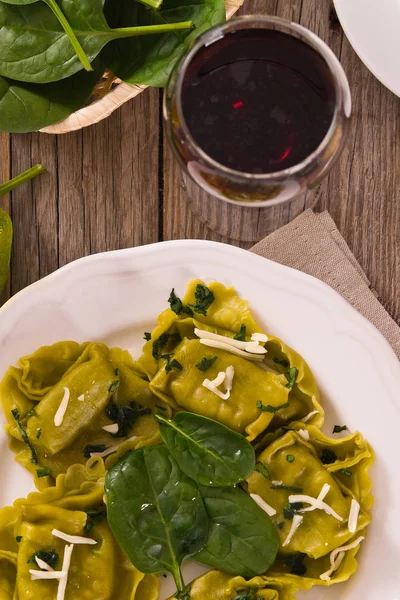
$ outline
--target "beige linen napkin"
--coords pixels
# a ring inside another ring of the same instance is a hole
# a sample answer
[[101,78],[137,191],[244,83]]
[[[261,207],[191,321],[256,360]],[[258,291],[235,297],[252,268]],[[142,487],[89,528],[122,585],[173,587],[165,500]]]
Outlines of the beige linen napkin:
[[335,223],[327,212],[318,214],[309,209],[296,218],[292,222],[273,233],[252,247],[251,251],[269,259],[312,275],[328,284],[339,293],[375,326],[386,338],[400,359],[400,328],[385,310],[378,300],[365,274],[336,227]]

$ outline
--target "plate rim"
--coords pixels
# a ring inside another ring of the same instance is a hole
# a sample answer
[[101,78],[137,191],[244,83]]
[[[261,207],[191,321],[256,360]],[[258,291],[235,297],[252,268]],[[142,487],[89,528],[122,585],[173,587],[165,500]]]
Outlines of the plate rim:
[[345,11],[342,0],[332,0],[339,20],[344,33],[353,49],[362,62],[378,81],[396,96],[400,98],[400,78],[398,83],[394,85],[393,82],[388,81],[386,77],[381,75],[378,68],[371,61],[369,57],[368,59],[356,39],[356,38],[351,31],[352,28],[348,21],[344,15]]
[[400,375],[400,363],[393,349],[387,340],[377,328],[342,296],[325,282],[304,272],[271,260],[247,250],[227,244],[208,240],[184,239],[164,241],[138,246],[96,253],[82,257],[70,262],[37,281],[30,284],[11,297],[0,309],[0,322],[8,312],[28,298],[33,289],[37,291],[43,290],[66,275],[73,274],[76,270],[85,269],[87,265],[101,261],[125,259],[126,257],[150,254],[176,248],[182,249],[187,248],[200,250],[205,248],[243,257],[247,254],[246,259],[261,266],[265,266],[267,260],[270,269],[274,270],[282,275],[286,275],[305,283],[307,288],[316,287],[324,294],[329,296],[334,303],[341,309],[342,317],[347,317],[356,327],[359,336],[369,345],[371,341],[370,336],[374,336],[374,350],[379,342],[380,347],[379,352],[385,351],[386,355],[385,360],[393,361],[393,367],[397,367]]

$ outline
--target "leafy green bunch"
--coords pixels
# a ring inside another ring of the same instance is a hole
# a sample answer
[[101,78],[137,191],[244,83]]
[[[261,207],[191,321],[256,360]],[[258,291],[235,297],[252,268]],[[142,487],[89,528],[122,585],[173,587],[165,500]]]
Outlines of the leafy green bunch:
[[[180,567],[183,560],[190,556],[202,563],[230,574],[249,578],[265,573],[275,561],[279,545],[279,538],[271,519],[239,485],[255,470],[255,455],[253,447],[244,437],[212,419],[186,412],[179,412],[173,421],[160,414],[156,415],[164,445],[141,448],[126,454],[106,475],[107,513],[109,524],[117,540],[137,569],[145,573],[168,571],[173,575],[177,588],[175,599],[190,600],[190,591],[183,580]],[[239,597],[253,599],[252,594]]]
[[164,87],[176,62],[195,37],[212,26],[225,20],[225,0],[0,0],[0,131],[24,132],[36,130],[60,121],[84,105],[91,95],[96,84],[106,69],[110,69],[116,76],[129,83]]

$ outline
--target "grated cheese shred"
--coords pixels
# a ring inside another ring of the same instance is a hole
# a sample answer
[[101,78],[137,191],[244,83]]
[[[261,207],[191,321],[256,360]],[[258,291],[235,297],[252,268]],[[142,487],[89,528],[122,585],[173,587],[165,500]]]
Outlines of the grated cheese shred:
[[313,415],[318,414],[319,414],[319,412],[318,410],[314,410],[314,411],[309,412],[306,416],[299,420],[304,423],[305,423],[309,421]]
[[348,528],[351,533],[355,533],[357,529],[359,513],[360,511],[360,505],[358,501],[354,499],[352,499],[351,504],[348,522]]
[[50,565],[41,559],[37,556],[35,556],[35,561],[39,567],[41,569],[49,572],[53,572],[54,570]]
[[[217,395],[220,399],[224,400],[228,400],[230,396],[232,389],[234,374],[234,367],[231,365],[227,367],[226,372],[219,372],[217,376],[214,380],[204,379],[202,385],[207,389]],[[218,389],[218,386],[223,385],[221,384],[225,383],[225,393]]]
[[301,429],[296,432],[306,441],[310,440],[309,439],[309,432],[307,430]]
[[57,593],[57,600],[64,600],[66,588],[68,580],[68,575],[71,561],[71,557],[74,546],[75,545],[71,544],[65,546],[63,562],[62,569],[66,575],[60,578]]
[[103,430],[109,433],[114,434],[118,433],[119,427],[120,426],[116,423],[115,423],[105,426],[102,427]]
[[272,516],[276,515],[277,511],[270,505],[260,496],[257,494],[251,493],[250,496],[256,503],[268,516],[272,517]]
[[283,547],[289,544],[294,534],[298,528],[301,524],[304,518],[303,516],[297,514],[295,515],[294,515],[289,533],[287,537],[283,543]]
[[333,517],[339,521],[343,521],[343,519],[333,508],[323,501],[323,500],[329,491],[330,487],[329,484],[324,484],[318,497],[316,498],[303,494],[289,495],[289,503],[296,503],[301,502],[310,504],[310,507],[301,509],[300,508],[299,512],[306,512],[317,509],[322,510],[327,514]]
[[320,574],[320,579],[325,581],[329,581],[333,572],[336,571],[342,562],[345,556],[345,553],[349,550],[356,548],[365,538],[364,536],[360,536],[353,542],[347,545],[337,548],[331,552],[330,557],[331,568],[327,572]]
[[94,452],[90,453],[90,457],[103,458],[117,451],[122,444],[126,442],[134,441],[137,437],[138,436],[133,436],[125,440],[123,440],[119,443],[115,445],[108,448],[102,452]]
[[69,388],[65,387],[64,388],[64,395],[58,408],[54,417],[54,423],[57,427],[61,425],[63,421],[68,405],[70,397],[70,392]]
[[56,529],[52,529],[52,534],[56,537],[63,540],[68,543],[73,544],[83,544],[96,545],[97,541],[91,538],[70,535]]

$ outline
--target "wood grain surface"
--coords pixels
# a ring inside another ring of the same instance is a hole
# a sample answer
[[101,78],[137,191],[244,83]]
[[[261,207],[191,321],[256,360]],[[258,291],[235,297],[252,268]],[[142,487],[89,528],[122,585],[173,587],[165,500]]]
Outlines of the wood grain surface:
[[[145,92],[121,108],[105,121],[82,131],[60,136],[42,134],[0,135],[0,182],[40,162],[46,166],[47,173],[0,200],[0,204],[10,212],[14,226],[14,242],[9,286],[3,295],[3,300],[33,282],[72,260],[92,253],[154,242],[165,239],[194,238],[212,239],[249,247],[252,243],[236,241],[209,230],[191,210],[211,200],[185,179],[169,148],[161,127],[161,92],[153,89]],[[400,323],[400,101],[371,75],[353,51],[335,18],[330,0],[245,0],[244,13],[274,14],[299,22],[316,33],[327,42],[340,59],[348,76],[353,96],[353,117],[345,150],[329,176],[317,190],[287,205],[270,210],[267,229],[272,231],[289,221],[307,206],[315,205],[316,210],[328,210],[369,278],[381,301],[393,318]],[[219,215],[221,229],[236,238],[245,224],[247,237],[258,238],[266,229],[266,222],[255,216],[239,217],[229,222],[222,210]]]

